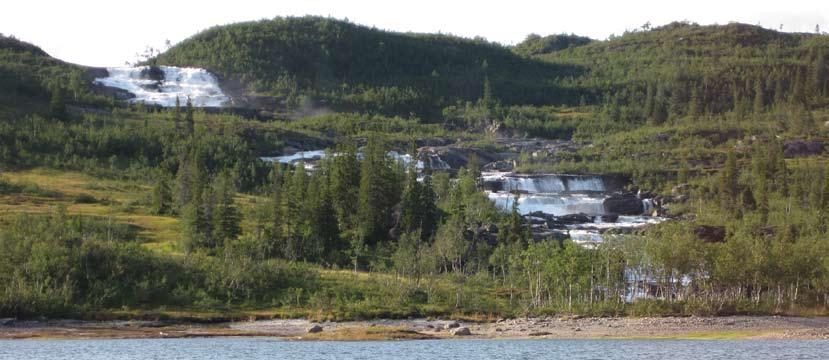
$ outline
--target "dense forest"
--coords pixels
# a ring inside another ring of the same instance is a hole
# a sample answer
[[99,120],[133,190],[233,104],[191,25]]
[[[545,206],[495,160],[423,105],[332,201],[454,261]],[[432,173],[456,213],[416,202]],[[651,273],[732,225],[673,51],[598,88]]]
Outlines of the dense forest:
[[276,97],[286,107],[297,108],[310,101],[316,106],[327,106],[339,110],[402,115],[416,114],[428,121],[437,121],[440,108],[460,102],[475,101],[483,96],[484,83],[489,83],[504,104],[546,104],[555,96],[558,103],[579,101],[571,92],[556,85],[555,78],[577,74],[581,69],[567,65],[556,65],[516,55],[508,48],[480,39],[472,40],[445,35],[391,33],[332,19],[305,17],[301,18],[281,18],[212,28],[183,41],[150,61],[162,65],[189,65],[208,69],[231,82],[238,82],[249,91]]
[[[341,319],[420,316],[514,316],[551,313],[625,315],[826,314],[829,303],[829,110],[829,37],[817,34],[788,34],[742,24],[715,26],[677,23],[634,31],[601,42],[573,35],[530,36],[515,47],[443,35],[389,33],[337,20],[310,17],[277,19],[211,28],[148,60],[149,64],[203,67],[215,73],[231,96],[271,98],[276,119],[260,120],[195,108],[184,98],[178,107],[162,108],[118,101],[91,85],[92,70],[55,60],[36,46],[0,36],[0,316],[106,318],[168,317],[239,318],[250,315]],[[624,189],[663,198],[665,222],[634,232],[609,233],[595,246],[583,246],[567,238],[538,239],[516,207],[501,210],[484,193],[480,174],[485,165],[474,158],[455,170],[420,168],[388,156],[389,150],[419,158],[419,147],[437,143],[507,154],[519,173],[609,174],[629,180]],[[327,148],[328,154],[309,171],[303,162],[282,165],[261,160],[292,148]],[[559,152],[510,150],[507,140],[558,141],[569,145]],[[630,286],[649,278],[647,287]]]

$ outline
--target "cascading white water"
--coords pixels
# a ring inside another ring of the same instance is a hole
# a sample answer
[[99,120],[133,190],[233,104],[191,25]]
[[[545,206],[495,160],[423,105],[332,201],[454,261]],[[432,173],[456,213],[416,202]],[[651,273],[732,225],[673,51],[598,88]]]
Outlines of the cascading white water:
[[177,96],[183,106],[189,97],[195,107],[220,107],[225,105],[229,99],[222,91],[215,76],[203,69],[159,66],[164,79],[155,80],[149,74],[150,67],[144,66],[142,67],[119,67],[107,68],[108,76],[95,79],[95,84],[126,90],[136,96],[129,101],[170,107],[175,106]]
[[[560,194],[543,193],[539,194],[534,194],[522,195],[518,197],[518,211],[522,214],[527,214],[538,211],[559,216],[569,214],[583,213],[593,215],[599,215],[603,214],[603,197],[594,197],[582,194]],[[489,192],[487,196],[503,209],[509,210],[516,196],[508,193]]]
[[[260,159],[267,162],[277,162],[287,164],[295,163],[301,161],[315,161],[325,158],[327,155],[325,150],[313,150],[311,151],[303,151],[290,155],[271,157],[261,157]],[[448,164],[441,159],[438,155],[430,154],[427,158],[431,169],[438,170],[447,170],[452,168]],[[412,156],[408,154],[402,154],[392,150],[386,153],[388,157],[402,164],[407,169],[409,165],[413,161]],[[423,160],[417,160],[415,166],[417,170],[425,170],[425,165]],[[313,164],[306,164],[306,167],[314,168]],[[357,157],[362,160],[362,153],[358,153]]]
[[261,160],[268,162],[277,162],[286,164],[290,164],[295,163],[301,161],[318,160],[322,159],[325,155],[325,150],[314,150],[312,151],[301,151],[291,155],[287,155],[274,157],[262,157]]
[[567,191],[576,192],[605,192],[606,189],[603,178],[592,176],[572,176],[570,177],[565,177],[566,183]]
[[564,183],[560,177],[554,176],[548,177],[508,177],[504,178],[504,190],[511,191],[523,191],[531,193],[552,193],[563,192],[567,190]]
[[[486,183],[500,183],[500,186],[491,184],[492,188],[501,190],[487,192],[487,196],[505,211],[509,211],[514,201],[518,202],[518,212],[524,215],[541,212],[559,217],[574,214],[586,214],[593,217],[593,222],[565,225],[565,230],[559,229],[558,232],[566,232],[573,241],[584,246],[594,246],[605,238],[604,231],[608,229],[631,229],[640,228],[663,221],[662,218],[646,216],[620,216],[610,222],[604,222],[602,215],[606,215],[603,203],[609,196],[604,180],[597,176],[567,175],[542,175],[524,176],[501,172],[482,173],[481,180]],[[643,206],[648,213],[651,209],[652,201],[643,199]]]

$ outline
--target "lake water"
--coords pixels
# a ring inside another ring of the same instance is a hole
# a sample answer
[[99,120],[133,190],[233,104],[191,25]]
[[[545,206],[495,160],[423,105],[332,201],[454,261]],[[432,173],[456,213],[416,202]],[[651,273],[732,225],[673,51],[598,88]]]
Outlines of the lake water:
[[680,340],[448,340],[356,342],[314,342],[290,341],[267,338],[213,338],[208,339],[74,340],[0,340],[0,359],[217,359],[450,359],[634,359],[638,360],[649,359],[826,359],[829,354],[829,341],[821,340],[708,340],[702,341]]

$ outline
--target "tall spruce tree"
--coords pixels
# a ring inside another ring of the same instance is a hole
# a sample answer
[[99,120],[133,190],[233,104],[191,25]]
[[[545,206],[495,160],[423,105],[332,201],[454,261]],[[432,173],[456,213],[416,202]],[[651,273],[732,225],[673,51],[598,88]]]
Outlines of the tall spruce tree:
[[337,217],[340,228],[347,231],[352,231],[356,226],[356,218],[358,206],[358,198],[361,179],[360,172],[360,163],[357,157],[357,152],[354,146],[348,142],[337,147],[337,156],[333,157],[331,168],[331,197]]
[[50,87],[51,97],[49,105],[49,114],[53,119],[60,120],[66,120],[67,115],[63,92],[59,85],[55,84]]
[[739,174],[737,167],[736,157],[733,151],[729,151],[727,157],[724,167],[720,170],[719,179],[719,190],[721,207],[729,211],[734,211],[737,205],[739,192],[738,181]]
[[192,102],[189,96],[186,101],[185,124],[185,130],[187,137],[192,138],[195,133],[194,114],[194,110]]
[[235,204],[234,196],[236,191],[231,177],[228,172],[224,172],[215,179],[213,186],[213,193],[215,197],[215,208],[212,218],[213,237],[216,239],[216,245],[225,245],[234,240],[241,234],[241,215]]

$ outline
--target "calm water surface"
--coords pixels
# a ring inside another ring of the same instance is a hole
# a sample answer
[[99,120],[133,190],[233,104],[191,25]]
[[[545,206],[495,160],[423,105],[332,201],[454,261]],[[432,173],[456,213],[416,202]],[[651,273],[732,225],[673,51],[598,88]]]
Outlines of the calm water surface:
[[374,359],[534,359],[746,359],[829,359],[829,341],[819,340],[733,340],[692,341],[678,340],[457,340],[358,342],[310,342],[288,341],[264,338],[216,338],[212,339],[98,340],[0,340],[0,359],[103,359],[107,360],[128,359]]

